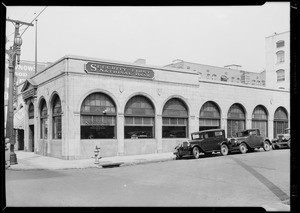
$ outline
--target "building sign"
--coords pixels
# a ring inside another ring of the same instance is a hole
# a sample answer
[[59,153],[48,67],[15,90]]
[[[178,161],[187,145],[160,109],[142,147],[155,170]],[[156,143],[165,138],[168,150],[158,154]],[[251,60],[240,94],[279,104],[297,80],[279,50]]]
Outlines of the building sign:
[[89,63],[85,64],[85,70],[88,74],[89,72],[94,73],[99,73],[104,74],[117,75],[135,77],[144,78],[153,79],[154,75],[154,74],[153,70],[144,68],[140,68],[127,66],[111,65],[113,64],[98,63],[88,62]]

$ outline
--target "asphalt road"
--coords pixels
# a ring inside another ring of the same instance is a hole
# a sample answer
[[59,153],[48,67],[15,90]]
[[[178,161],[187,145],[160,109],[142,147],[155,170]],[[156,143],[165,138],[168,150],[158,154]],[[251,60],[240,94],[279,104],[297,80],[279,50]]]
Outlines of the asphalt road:
[[289,200],[290,192],[290,149],[274,150],[266,152],[262,150],[245,154],[234,154],[226,156],[215,155],[211,157],[202,157],[198,159],[189,158],[164,162],[104,169],[93,168],[87,169],[51,170],[16,171],[6,170],[6,195],[7,206],[110,206],[169,206],[196,206],[204,207],[213,206],[217,207],[228,206],[258,206],[271,205]]

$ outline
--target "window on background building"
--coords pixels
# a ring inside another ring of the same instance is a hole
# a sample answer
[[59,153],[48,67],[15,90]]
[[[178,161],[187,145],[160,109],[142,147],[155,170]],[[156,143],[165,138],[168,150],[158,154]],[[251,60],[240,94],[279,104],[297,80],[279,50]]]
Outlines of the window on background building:
[[242,82],[241,81],[240,78],[237,78],[236,81],[238,83]]
[[190,69],[190,66],[187,66],[187,69]]
[[276,46],[277,48],[282,47],[284,47],[284,41],[278,41],[277,43],[276,41]]
[[28,113],[29,119],[33,119],[34,117],[34,107],[33,103],[30,103],[28,110]]
[[41,126],[41,130],[40,135],[41,139],[47,139],[48,129],[48,111],[47,107],[46,102],[44,99],[41,104],[40,119]]
[[262,80],[262,85],[265,86],[265,82],[266,81]]
[[206,78],[209,79],[210,79],[210,73],[209,75],[208,73]]
[[280,107],[275,111],[274,118],[274,134],[273,136],[274,138],[278,136],[276,135],[279,134],[284,133],[284,131],[287,127],[288,129],[288,117],[286,109],[282,107]]
[[125,118],[124,137],[127,138],[137,139],[138,138],[144,139],[149,138],[154,138],[155,124],[154,118],[155,116],[155,112],[154,107],[150,100],[148,98],[138,95],[140,96],[135,96],[130,99],[127,103],[125,107],[125,112],[124,114]]
[[210,102],[206,102],[201,108],[199,118],[199,131],[210,129],[213,129],[220,128],[220,120],[221,118],[219,109],[217,105],[213,102],[209,101]]
[[245,117],[245,112],[240,104],[233,104],[230,108],[228,112],[227,119],[227,137],[231,137],[235,136],[235,133],[241,130],[245,129],[245,124],[246,122]]
[[186,106],[183,101],[177,98],[173,98],[168,101],[165,105],[163,109],[162,119],[163,119],[162,133],[162,137],[165,138],[185,138],[187,137],[188,125],[188,111]]
[[224,75],[222,75],[220,79],[222,81],[228,82],[226,81],[228,81],[228,77]]
[[255,108],[252,114],[252,128],[256,128],[260,129],[260,131],[261,135],[267,137],[268,135],[268,131],[267,125],[268,121],[268,117],[266,109],[262,106],[260,105],[256,107]]
[[93,139],[116,138],[116,107],[114,101],[107,95],[103,93],[93,93],[86,97],[82,104],[80,113],[81,117],[81,139]]
[[252,80],[252,85],[255,85],[256,83],[256,81],[254,80]]
[[284,81],[285,79],[285,72],[282,68],[281,70],[278,70],[276,71],[277,75],[277,81]]
[[276,54],[277,56],[277,63],[283,63],[285,60],[284,51],[280,50],[282,51],[278,51]]
[[215,74],[212,75],[212,80],[216,80],[217,79],[217,75]]
[[54,98],[53,105],[53,112],[52,116],[53,122],[53,139],[61,139],[62,137],[62,127],[61,123],[62,115],[61,103],[60,99],[58,95],[57,94]]
[[258,79],[256,83],[257,85],[261,85],[261,83]]
[[231,82],[234,82],[235,80],[235,78],[233,77],[231,77]]
[[200,80],[202,77],[202,73],[200,72],[198,72],[199,78]]

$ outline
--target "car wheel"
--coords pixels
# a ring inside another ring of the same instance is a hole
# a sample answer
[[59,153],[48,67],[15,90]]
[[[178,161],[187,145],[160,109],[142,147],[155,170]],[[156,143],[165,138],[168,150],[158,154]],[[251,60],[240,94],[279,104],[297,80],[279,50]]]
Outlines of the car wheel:
[[263,148],[265,151],[269,151],[270,149],[270,145],[268,141],[265,141],[263,147]]
[[226,144],[222,144],[221,147],[221,154],[224,156],[228,155],[228,146]]
[[193,155],[197,160],[200,156],[200,151],[198,147],[194,147],[192,151],[193,153]]
[[248,149],[246,144],[245,143],[241,143],[239,146],[240,152],[243,154],[247,153]]
[[290,147],[290,140],[288,140],[287,145],[289,149]]

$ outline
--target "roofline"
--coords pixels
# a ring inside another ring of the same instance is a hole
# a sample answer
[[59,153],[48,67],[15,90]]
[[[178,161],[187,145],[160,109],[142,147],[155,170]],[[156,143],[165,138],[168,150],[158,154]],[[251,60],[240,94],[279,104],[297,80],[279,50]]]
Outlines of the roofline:
[[290,32],[290,30],[286,31],[283,32],[279,33],[278,33],[265,37],[266,38],[272,37],[282,34]]

